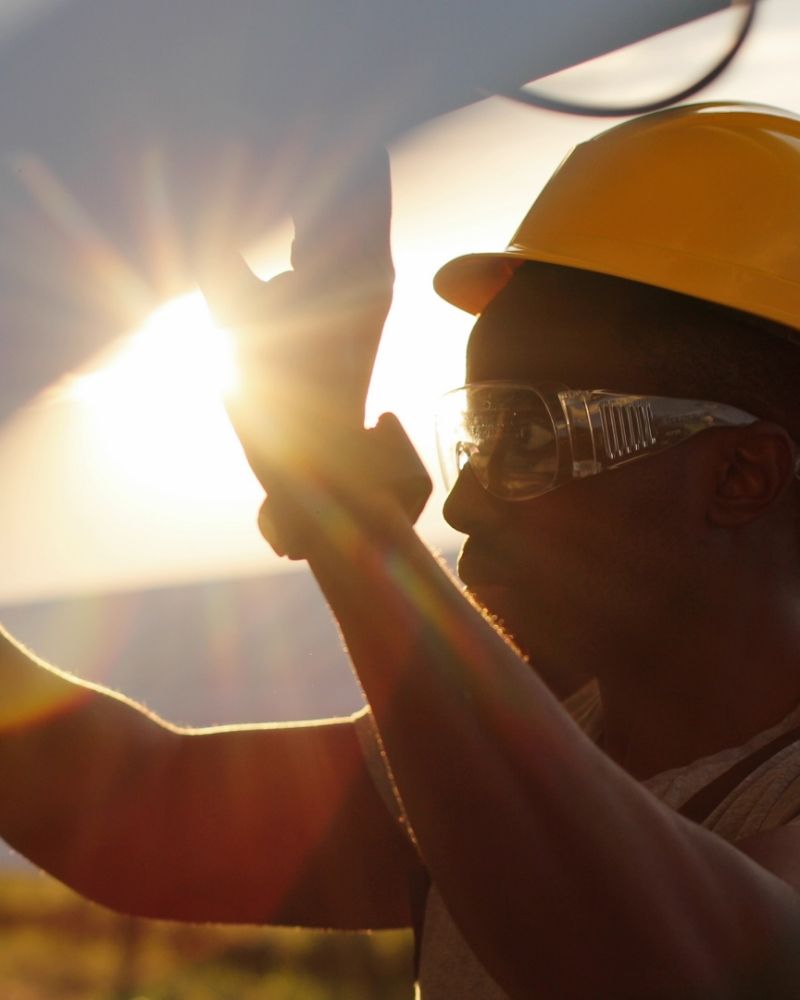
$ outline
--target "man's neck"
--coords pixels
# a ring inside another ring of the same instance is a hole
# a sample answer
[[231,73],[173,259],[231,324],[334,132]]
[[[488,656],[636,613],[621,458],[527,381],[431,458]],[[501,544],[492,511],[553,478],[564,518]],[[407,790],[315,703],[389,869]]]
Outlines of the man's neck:
[[742,743],[782,720],[800,701],[800,624],[794,614],[781,615],[774,603],[767,609],[752,608],[745,618],[716,623],[717,628],[705,627],[702,635],[682,633],[681,642],[664,641],[646,662],[640,657],[625,666],[598,672],[604,715],[604,750],[634,776],[642,779]]

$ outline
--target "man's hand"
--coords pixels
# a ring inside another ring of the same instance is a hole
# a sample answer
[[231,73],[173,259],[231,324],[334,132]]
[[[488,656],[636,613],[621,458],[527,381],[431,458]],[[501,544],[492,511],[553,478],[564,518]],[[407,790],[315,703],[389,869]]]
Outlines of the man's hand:
[[253,470],[267,491],[274,491],[280,482],[303,479],[308,469],[318,463],[328,441],[363,426],[365,400],[381,331],[391,302],[393,275],[389,238],[391,201],[388,159],[383,149],[343,184],[325,176],[294,211],[295,235],[292,250],[292,269],[265,283],[256,278],[236,251],[224,245],[205,254],[198,278],[217,321],[233,330],[239,359],[240,385],[227,401],[230,415]]

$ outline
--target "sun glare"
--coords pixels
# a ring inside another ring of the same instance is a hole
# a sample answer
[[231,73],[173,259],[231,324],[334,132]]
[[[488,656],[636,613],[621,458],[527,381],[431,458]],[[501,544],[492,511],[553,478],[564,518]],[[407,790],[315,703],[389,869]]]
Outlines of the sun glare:
[[72,377],[62,394],[86,413],[93,437],[106,453],[107,470],[116,469],[125,479],[152,494],[180,496],[203,485],[207,497],[219,494],[232,480],[240,481],[244,463],[224,410],[223,395],[235,388],[236,372],[231,334],[215,325],[200,293],[195,293],[172,300],[156,310],[137,331],[93,369]]
[[258,534],[255,518],[264,493],[249,468],[225,411],[222,395],[234,382],[233,344],[229,335],[215,327],[199,293],[173,300],[153,312],[140,329],[43,394],[0,433],[0,469],[5,487],[0,502],[0,526],[4,556],[17,567],[5,583],[4,599],[125,586],[157,585],[230,573],[262,571],[270,557]]
[[132,395],[139,398],[142,391],[178,401],[190,397],[220,396],[234,387],[235,371],[232,343],[228,332],[216,326],[201,294],[195,293],[169,301],[154,311],[138,332],[128,339],[100,369],[74,377],[67,392],[78,401],[118,401],[122,406]]

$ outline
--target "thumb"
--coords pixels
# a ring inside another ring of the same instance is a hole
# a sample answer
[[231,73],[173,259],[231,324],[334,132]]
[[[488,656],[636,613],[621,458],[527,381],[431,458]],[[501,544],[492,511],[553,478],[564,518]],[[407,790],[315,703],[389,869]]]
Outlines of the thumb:
[[252,271],[242,255],[234,247],[223,245],[205,249],[202,260],[195,262],[195,277],[216,322],[221,326],[236,327],[249,322],[254,318],[255,304],[262,297],[264,284]]

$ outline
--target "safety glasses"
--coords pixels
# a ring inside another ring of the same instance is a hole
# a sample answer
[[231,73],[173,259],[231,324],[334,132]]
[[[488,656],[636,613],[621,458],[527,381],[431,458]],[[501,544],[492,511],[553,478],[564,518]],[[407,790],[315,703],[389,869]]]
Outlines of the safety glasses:
[[759,418],[728,405],[714,402],[615,393],[601,390],[573,390],[557,384],[529,384],[500,381],[471,383],[446,394],[437,421],[438,451],[446,486],[451,489],[466,464],[487,492],[503,500],[520,501],[536,498],[571,480],[591,476],[669,448],[708,428],[748,425]]

